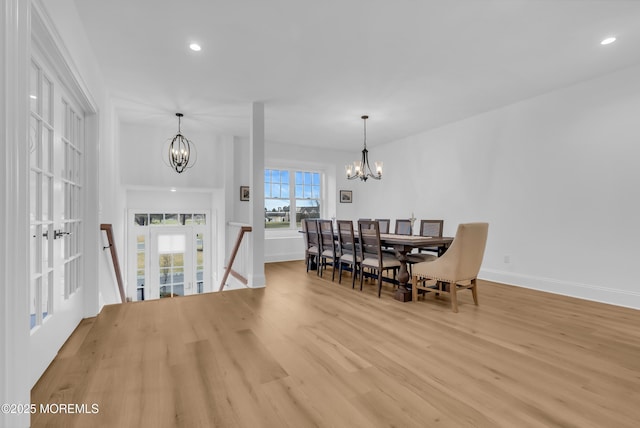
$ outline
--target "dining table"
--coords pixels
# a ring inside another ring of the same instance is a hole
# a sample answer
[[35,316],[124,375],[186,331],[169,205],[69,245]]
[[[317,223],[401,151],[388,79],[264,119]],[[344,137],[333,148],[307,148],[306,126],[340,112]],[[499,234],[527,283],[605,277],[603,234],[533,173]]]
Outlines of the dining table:
[[[438,256],[444,254],[453,241],[454,237],[433,237],[410,235],[386,234],[380,234],[380,240],[382,246],[394,249],[395,254],[401,265],[397,277],[398,287],[394,295],[395,299],[402,302],[411,301],[412,297],[409,272],[407,266],[407,255],[415,248],[438,248]],[[357,238],[357,232],[355,237]]]
[[[417,248],[437,248],[438,257],[444,254],[453,241],[454,237],[440,237],[409,235],[404,235],[388,233],[380,234],[381,247],[393,248],[395,255],[400,263],[399,271],[397,276],[398,286],[394,296],[396,300],[403,302],[411,301],[412,297],[410,281],[410,277],[407,265],[408,260],[407,255]],[[357,242],[358,239],[358,230],[354,231],[354,237]],[[337,232],[334,228],[334,235],[337,240],[339,238]],[[299,232],[304,233],[304,231]]]

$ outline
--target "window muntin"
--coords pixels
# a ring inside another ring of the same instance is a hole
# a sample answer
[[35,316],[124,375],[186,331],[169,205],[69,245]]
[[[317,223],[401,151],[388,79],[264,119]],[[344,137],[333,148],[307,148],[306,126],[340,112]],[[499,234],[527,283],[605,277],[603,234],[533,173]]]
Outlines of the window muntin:
[[133,218],[135,226],[163,225],[176,226],[183,225],[181,226],[198,225],[206,225],[206,214],[201,213],[191,214],[161,213],[135,213]]
[[[264,181],[265,201],[265,229],[278,229],[299,228],[303,218],[320,218],[322,204],[321,173],[313,171],[301,171],[281,169],[265,169]],[[295,213],[295,223],[291,223],[291,213]]]

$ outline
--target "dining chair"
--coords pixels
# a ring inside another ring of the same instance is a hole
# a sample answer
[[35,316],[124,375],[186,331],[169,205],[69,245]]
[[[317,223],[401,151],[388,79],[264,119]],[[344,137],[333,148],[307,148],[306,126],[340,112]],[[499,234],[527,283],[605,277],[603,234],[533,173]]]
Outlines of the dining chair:
[[320,262],[318,266],[320,276],[322,277],[323,272],[327,265],[332,265],[332,282],[335,278],[335,272],[338,265],[338,261],[340,257],[340,253],[337,247],[333,228],[333,224],[331,220],[317,220],[320,242]]
[[358,224],[362,221],[370,222],[373,220],[370,218],[359,218],[358,220]]
[[390,270],[393,272],[393,280],[395,283],[397,271],[399,270],[401,263],[395,256],[386,253],[382,250],[380,237],[379,224],[375,221],[358,221],[359,239],[359,244],[362,257],[360,280],[360,288],[362,291],[364,273],[364,269],[367,268],[371,270],[377,278],[378,282],[378,297],[381,297],[381,292],[383,276],[383,272]]
[[308,272],[310,268],[312,260],[316,263],[318,270],[319,268],[319,262],[320,248],[318,232],[317,221],[314,219],[302,219],[302,227],[304,231],[305,241],[306,246],[305,251],[306,272]]
[[[420,230],[419,232],[420,236],[431,237],[442,237],[443,229],[443,220],[421,220],[420,225]],[[418,249],[419,253],[425,252],[436,253],[436,255],[439,255],[439,247],[422,247]]]
[[457,295],[458,291],[471,288],[474,304],[478,306],[477,285],[477,278],[483,259],[488,232],[488,223],[468,223],[459,225],[454,239],[449,248],[442,256],[431,262],[418,263],[413,266],[412,281],[412,292],[413,302],[417,301],[420,289],[425,293],[449,293],[453,312],[458,312],[458,306]]
[[356,244],[353,223],[351,220],[337,220],[338,236],[339,248],[341,256],[339,260],[339,283],[341,283],[343,267],[343,265],[348,265],[351,267],[352,277],[352,290],[355,286],[355,280],[359,273],[362,260],[360,253],[359,248]]
[[411,220],[407,219],[397,219],[395,225],[395,232],[393,233],[400,235],[412,235],[412,229]]
[[379,224],[379,229],[381,234],[388,234],[390,231],[390,219],[375,219]]

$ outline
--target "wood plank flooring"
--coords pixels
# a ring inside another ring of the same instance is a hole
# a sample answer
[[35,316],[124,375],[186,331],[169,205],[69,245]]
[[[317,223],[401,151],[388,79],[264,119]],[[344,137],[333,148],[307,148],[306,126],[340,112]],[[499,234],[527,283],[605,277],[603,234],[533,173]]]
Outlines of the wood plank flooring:
[[83,321],[34,388],[31,402],[38,405],[56,403],[99,405],[96,414],[33,414],[32,427],[457,427],[640,427],[640,311],[621,308],[482,281],[479,286],[479,306],[474,306],[470,292],[460,292],[460,313],[452,313],[446,299],[429,297],[416,303],[401,303],[393,299],[391,285],[383,285],[383,298],[377,299],[375,282],[365,283],[365,291],[352,290],[346,273],[341,284],[318,278],[314,272],[306,273],[302,261],[266,265],[267,288],[255,290],[242,290],[105,307],[99,317]]

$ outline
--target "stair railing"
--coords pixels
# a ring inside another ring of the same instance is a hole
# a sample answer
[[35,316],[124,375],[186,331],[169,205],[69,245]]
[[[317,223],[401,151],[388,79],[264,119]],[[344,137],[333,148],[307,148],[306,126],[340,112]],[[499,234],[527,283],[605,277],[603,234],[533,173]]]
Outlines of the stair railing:
[[117,253],[113,237],[112,224],[100,224],[100,230],[105,231],[107,236],[108,242],[108,246],[103,248],[103,250],[109,248],[114,268],[121,299],[121,301],[123,304],[126,300],[122,277]]
[[225,285],[228,278],[230,274],[235,278],[245,285],[249,284],[247,278],[233,269],[233,265],[245,234],[252,231],[252,227],[249,225],[238,223],[229,222],[229,226],[238,227],[239,229],[236,241],[233,249],[231,253],[221,282],[219,287],[219,291],[223,291]]

